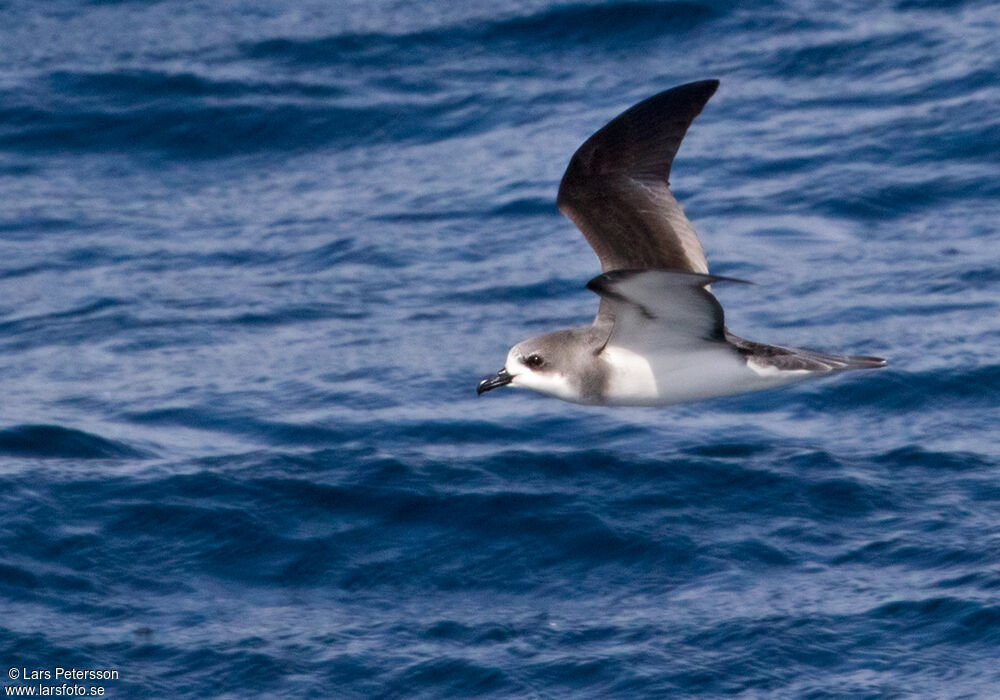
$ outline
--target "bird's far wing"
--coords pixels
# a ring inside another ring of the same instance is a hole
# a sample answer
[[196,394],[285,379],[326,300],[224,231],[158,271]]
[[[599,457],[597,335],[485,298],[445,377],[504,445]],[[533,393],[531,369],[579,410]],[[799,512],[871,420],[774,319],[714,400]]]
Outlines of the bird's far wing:
[[673,159],[688,127],[718,87],[718,80],[705,80],[684,85],[662,92],[639,103],[622,113],[590,137],[574,154],[560,184],[557,202],[560,210],[576,224],[599,257],[603,272],[621,269],[672,269],[707,274],[708,268],[703,250],[690,223],[668,187],[668,180]]
[[710,342],[727,343],[723,309],[717,300],[706,287],[711,283],[721,281],[742,282],[734,279],[689,272],[662,270],[617,270],[595,277],[586,286],[602,297],[602,307],[608,306],[614,321],[607,344],[622,347],[644,355],[649,355],[667,349],[689,349]]

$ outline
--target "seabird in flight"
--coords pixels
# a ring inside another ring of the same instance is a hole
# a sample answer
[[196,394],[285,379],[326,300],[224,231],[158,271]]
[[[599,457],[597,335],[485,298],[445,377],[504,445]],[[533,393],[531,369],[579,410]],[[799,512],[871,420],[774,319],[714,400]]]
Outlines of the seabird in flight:
[[732,334],[725,326],[723,309],[708,287],[711,283],[737,281],[709,274],[704,252],[691,224],[667,186],[671,165],[687,129],[719,86],[716,80],[704,80],[666,90],[629,108],[590,137],[574,154],[560,184],[557,202],[560,210],[577,225],[599,258],[603,272],[586,286],[600,296],[599,310],[591,325],[556,331],[520,342],[509,351],[504,367],[478,384],[478,394],[509,384],[579,404],[659,406],[780,386],[846,370],[884,367],[884,359],[866,356],[843,356],[749,342]]

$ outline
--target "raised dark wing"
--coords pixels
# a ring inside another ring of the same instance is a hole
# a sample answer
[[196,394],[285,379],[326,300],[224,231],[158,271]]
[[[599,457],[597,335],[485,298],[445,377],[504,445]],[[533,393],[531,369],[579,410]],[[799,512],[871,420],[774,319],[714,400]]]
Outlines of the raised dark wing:
[[705,80],[676,87],[644,100],[622,113],[590,137],[574,154],[561,182],[557,202],[560,210],[576,224],[597,254],[604,272],[621,269],[671,269],[707,274],[708,268],[703,250],[690,223],[668,187],[668,180],[673,159],[688,127],[718,87],[718,80]]

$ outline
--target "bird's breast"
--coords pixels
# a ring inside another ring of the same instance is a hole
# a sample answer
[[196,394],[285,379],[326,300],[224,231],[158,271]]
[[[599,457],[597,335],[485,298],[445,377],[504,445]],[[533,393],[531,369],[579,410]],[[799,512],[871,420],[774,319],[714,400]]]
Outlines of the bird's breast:
[[623,347],[608,345],[601,354],[607,368],[603,400],[606,404],[639,405],[646,403],[656,403],[660,395],[651,363],[643,356]]

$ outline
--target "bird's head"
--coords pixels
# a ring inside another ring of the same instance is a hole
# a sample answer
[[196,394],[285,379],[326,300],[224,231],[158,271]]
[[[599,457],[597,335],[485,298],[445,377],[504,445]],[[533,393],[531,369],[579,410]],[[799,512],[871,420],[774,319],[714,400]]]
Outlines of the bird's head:
[[591,374],[592,366],[596,361],[595,354],[581,335],[571,330],[563,330],[524,340],[510,349],[504,366],[493,376],[484,379],[478,384],[477,395],[505,385],[529,389],[550,396],[573,402],[585,402],[582,379]]

